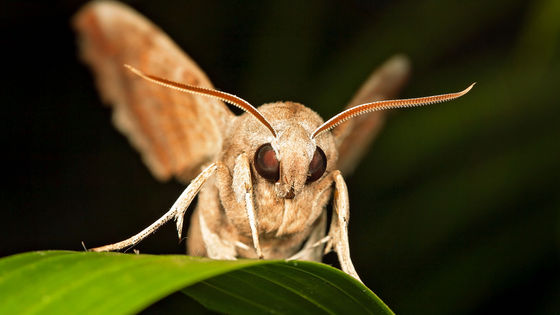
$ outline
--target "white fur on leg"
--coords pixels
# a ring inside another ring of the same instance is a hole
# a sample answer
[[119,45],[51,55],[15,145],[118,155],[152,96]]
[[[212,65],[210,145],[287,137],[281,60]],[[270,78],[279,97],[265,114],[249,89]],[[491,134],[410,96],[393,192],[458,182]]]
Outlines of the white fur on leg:
[[350,253],[348,234],[349,208],[349,201],[347,188],[340,171],[334,171],[333,175],[335,183],[333,214],[331,228],[329,234],[332,238],[332,243],[336,252],[341,265],[342,270],[351,276],[361,281],[355,269],[351,260]]
[[258,257],[262,260],[263,256],[259,241],[257,223],[253,200],[253,194],[251,177],[250,166],[247,156],[243,153],[236,158],[233,179],[233,189],[236,195],[236,199],[240,203],[244,201],[245,205],[245,208],[251,231],[254,248]]

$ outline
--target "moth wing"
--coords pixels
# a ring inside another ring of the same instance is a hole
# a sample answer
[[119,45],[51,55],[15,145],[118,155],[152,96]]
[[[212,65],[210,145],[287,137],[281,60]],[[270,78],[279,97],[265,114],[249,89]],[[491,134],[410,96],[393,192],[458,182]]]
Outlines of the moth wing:
[[118,130],[125,134],[131,143],[141,154],[143,160],[155,177],[161,180],[166,180],[173,176],[183,180],[189,180],[199,173],[202,165],[211,162],[220,151],[226,127],[234,116],[223,102],[203,96],[185,94],[150,83],[135,75],[122,66],[129,64],[145,72],[178,82],[210,88],[212,84],[201,69],[160,29],[131,8],[115,2],[92,2],[79,11],[73,19],[74,27],[78,34],[81,57],[93,70],[103,101],[113,107],[113,121]]
[[[344,174],[351,174],[365,153],[370,144],[380,130],[384,122],[385,115],[383,111],[377,111],[375,112],[360,116],[347,121],[333,130],[333,134],[338,148],[339,155],[338,168]],[[375,71],[370,76],[350,101],[346,108],[350,108],[357,105],[374,101],[386,99],[394,97],[400,90],[407,80],[410,72],[410,67],[409,60],[403,55],[396,55],[391,58]]]

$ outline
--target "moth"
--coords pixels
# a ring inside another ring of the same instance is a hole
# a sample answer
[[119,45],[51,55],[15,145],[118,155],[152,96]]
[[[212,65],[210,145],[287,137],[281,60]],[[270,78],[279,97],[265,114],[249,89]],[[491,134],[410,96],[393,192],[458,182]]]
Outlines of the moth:
[[[474,84],[460,92],[426,97],[397,100],[382,100],[396,94],[408,76],[408,60],[402,56],[393,57],[372,74],[343,111],[324,122],[318,114],[301,104],[293,102],[277,102],[265,104],[257,108],[239,97],[214,89],[204,72],[161,30],[131,8],[117,2],[92,2],[80,10],[72,21],[78,34],[81,57],[93,70],[98,88],[104,102],[112,105],[114,125],[127,136],[155,177],[163,181],[174,177],[186,183],[192,180],[167,213],[136,235],[120,242],[92,249],[96,251],[113,251],[133,246],[170,220],[174,220],[181,240],[184,214],[196,195],[199,201],[193,213],[187,238],[188,254],[219,259],[253,258],[321,260],[324,254],[332,250],[336,252],[343,271],[360,280],[351,260],[348,236],[349,200],[343,172],[350,172],[381,125],[382,117],[378,110],[419,106],[456,99],[467,93]],[[327,230],[327,205],[332,198],[332,219]],[[246,112],[236,117],[225,104],[233,105]]]

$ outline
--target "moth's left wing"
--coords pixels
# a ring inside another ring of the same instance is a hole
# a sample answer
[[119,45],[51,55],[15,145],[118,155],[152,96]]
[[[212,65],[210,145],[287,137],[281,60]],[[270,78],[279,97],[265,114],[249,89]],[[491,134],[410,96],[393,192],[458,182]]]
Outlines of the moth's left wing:
[[79,46],[82,57],[92,69],[96,77],[96,82],[104,101],[113,107],[113,121],[116,127],[127,136],[131,143],[141,154],[143,160],[156,178],[164,180],[174,176],[186,181],[198,174],[202,165],[212,162],[220,151],[225,130],[234,116],[223,102],[203,96],[186,94],[147,82],[123,67],[124,64],[129,64],[144,72],[178,82],[209,88],[213,86],[203,72],[163,31],[137,12],[121,3],[109,1],[93,1],[82,8],[74,17],[73,24],[79,36]]
[[[339,155],[338,168],[344,174],[348,174],[352,172],[359,162],[370,144],[383,125],[385,113],[381,111],[377,111],[347,121],[332,130],[338,149]],[[365,103],[392,98],[398,93],[407,80],[410,72],[410,67],[408,59],[402,55],[396,55],[384,63],[380,68],[373,72],[367,80],[361,87],[349,103],[346,108],[348,108]]]

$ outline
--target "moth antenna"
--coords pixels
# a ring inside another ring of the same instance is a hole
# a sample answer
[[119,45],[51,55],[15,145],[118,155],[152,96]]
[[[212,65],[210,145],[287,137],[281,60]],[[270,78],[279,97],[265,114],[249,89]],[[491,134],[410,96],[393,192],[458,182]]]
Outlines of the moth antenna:
[[395,100],[389,100],[379,101],[357,105],[338,114],[328,120],[320,126],[312,133],[311,138],[312,139],[324,132],[332,129],[344,122],[350,119],[360,115],[374,111],[377,111],[389,109],[415,107],[439,103],[452,100],[460,97],[469,92],[476,83],[475,82],[461,92],[444,94],[432,96]]
[[211,97],[225,102],[235,106],[251,114],[270,130],[274,137],[276,137],[276,133],[272,126],[258,110],[248,102],[237,96],[224,92],[212,89],[191,85],[176,82],[145,73],[127,64],[124,64],[125,67],[135,74],[146,80],[162,86],[177,90],[183,92],[200,95]]

